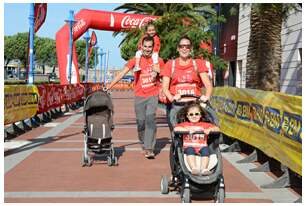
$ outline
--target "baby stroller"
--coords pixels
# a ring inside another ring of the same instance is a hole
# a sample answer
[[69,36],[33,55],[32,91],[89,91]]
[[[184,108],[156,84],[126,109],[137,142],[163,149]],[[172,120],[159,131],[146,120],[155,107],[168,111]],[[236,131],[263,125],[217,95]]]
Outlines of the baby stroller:
[[[187,203],[191,202],[191,199],[213,199],[217,202],[223,203],[225,198],[225,187],[223,173],[222,159],[221,152],[219,148],[219,132],[210,133],[208,139],[209,155],[209,162],[208,169],[211,173],[207,175],[192,175],[191,170],[187,161],[186,156],[183,151],[183,135],[190,134],[189,132],[174,132],[170,148],[170,164],[172,176],[171,175],[170,181],[167,176],[162,176],[161,181],[161,194],[167,194],[171,191],[179,191],[182,203]],[[182,109],[177,114],[177,119],[178,123],[182,122]],[[212,120],[212,116],[207,112],[210,117],[208,118],[212,123],[216,124],[217,121]],[[198,97],[191,95],[183,95],[189,97],[193,97],[198,98]],[[197,132],[192,134],[205,134],[202,132]],[[198,163],[200,162],[200,157],[196,156]]]
[[113,106],[111,97],[105,92],[100,90],[93,93],[86,98],[84,105],[83,113],[85,118],[84,132],[84,153],[82,159],[82,166],[91,166],[94,160],[94,157],[102,157],[106,158],[108,166],[117,165],[118,163],[117,158],[115,154],[113,143],[111,142],[112,138],[112,130],[114,129],[113,120]]

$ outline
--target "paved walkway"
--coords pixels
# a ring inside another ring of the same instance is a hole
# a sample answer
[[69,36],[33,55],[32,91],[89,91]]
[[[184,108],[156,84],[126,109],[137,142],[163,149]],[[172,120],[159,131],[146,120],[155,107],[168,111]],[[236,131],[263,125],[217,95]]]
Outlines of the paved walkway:
[[[84,145],[82,132],[84,121],[81,108],[67,113],[63,116],[30,131],[10,141],[5,143],[5,156],[4,199],[5,203],[54,202],[90,202],[113,203],[128,202],[175,203],[180,202],[179,195],[174,192],[164,196],[160,192],[160,179],[162,175],[170,175],[169,161],[168,156],[170,144],[169,139],[169,131],[164,119],[165,115],[162,109],[158,109],[157,155],[154,160],[146,160],[141,152],[137,136],[132,92],[112,92],[115,109],[115,114],[114,118],[116,127],[113,133],[113,140],[119,163],[118,167],[108,167],[105,162],[97,162],[91,167],[81,167],[81,159]],[[254,172],[250,174],[249,169],[256,167],[255,163],[239,164],[235,162],[245,157],[240,153],[224,153],[223,158],[225,183],[226,187],[226,197],[225,202],[246,202],[261,203],[282,202],[287,203],[296,201],[300,196],[291,189],[260,189],[260,185],[272,182],[275,178],[271,174]],[[214,202],[209,200],[192,202]]]

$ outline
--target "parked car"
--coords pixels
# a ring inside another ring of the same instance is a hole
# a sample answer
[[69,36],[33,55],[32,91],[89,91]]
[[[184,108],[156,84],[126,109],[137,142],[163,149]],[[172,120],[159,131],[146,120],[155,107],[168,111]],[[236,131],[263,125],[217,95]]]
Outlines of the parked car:
[[122,79],[121,81],[124,82],[132,83],[134,80],[134,76],[132,75],[125,75]]

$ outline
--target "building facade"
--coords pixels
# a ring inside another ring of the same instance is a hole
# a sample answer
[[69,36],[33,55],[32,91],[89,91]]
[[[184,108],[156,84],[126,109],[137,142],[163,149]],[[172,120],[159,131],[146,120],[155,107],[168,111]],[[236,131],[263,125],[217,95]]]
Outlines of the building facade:
[[[285,22],[283,23],[281,36],[282,54],[282,59],[280,81],[280,90],[281,92],[293,95],[302,95],[302,13],[292,11]],[[245,88],[246,82],[246,75],[247,67],[246,69],[247,56],[250,34],[250,20],[251,4],[239,4],[239,13],[237,47],[237,57],[236,61],[235,82],[235,87]]]

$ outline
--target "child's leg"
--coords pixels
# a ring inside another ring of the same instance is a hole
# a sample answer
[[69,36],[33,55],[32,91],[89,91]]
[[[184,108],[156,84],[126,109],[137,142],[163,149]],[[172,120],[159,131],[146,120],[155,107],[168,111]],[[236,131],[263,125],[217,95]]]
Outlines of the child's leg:
[[190,147],[189,147],[185,149],[184,152],[187,156],[187,162],[191,170],[192,174],[198,174],[199,172],[196,166],[196,159],[195,152],[194,148]]
[[200,151],[201,159],[201,165],[200,169],[201,167],[200,171],[202,171],[200,172],[207,171],[208,166],[209,162],[209,151],[208,147],[203,147],[203,149],[202,147]]
[[[158,67],[158,53],[153,52],[155,53],[152,54],[153,66],[153,67]],[[156,70],[155,68],[153,69]]]
[[187,161],[189,165],[191,170],[195,169],[196,168],[195,159],[195,155],[187,155]]
[[208,168],[209,161],[209,157],[207,156],[202,156],[201,159],[201,171],[202,171]]
[[152,56],[153,64],[158,64],[158,53],[154,52],[153,52]]
[[135,56],[136,60],[134,71],[135,72],[140,70],[139,63],[140,63],[140,59],[142,54],[142,52],[143,51],[139,50],[137,51]]

